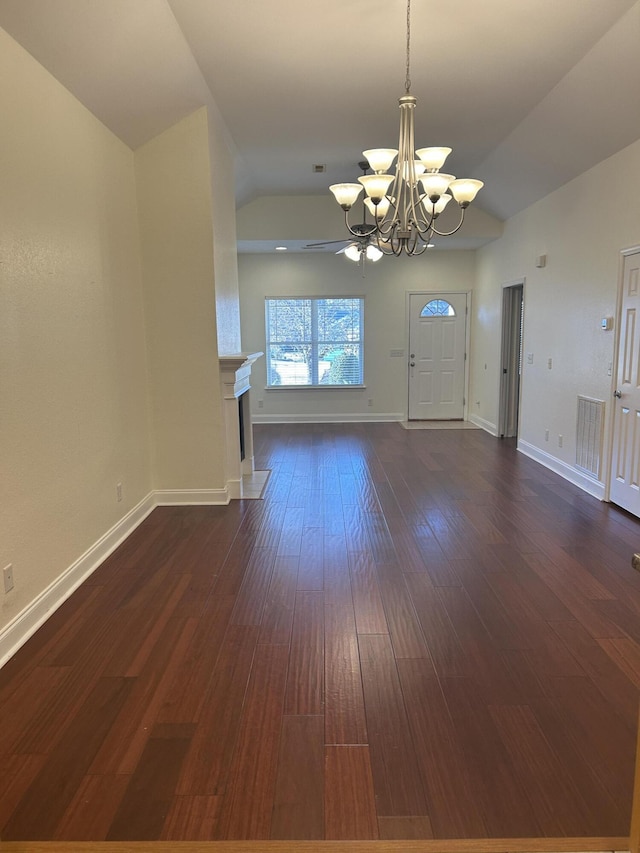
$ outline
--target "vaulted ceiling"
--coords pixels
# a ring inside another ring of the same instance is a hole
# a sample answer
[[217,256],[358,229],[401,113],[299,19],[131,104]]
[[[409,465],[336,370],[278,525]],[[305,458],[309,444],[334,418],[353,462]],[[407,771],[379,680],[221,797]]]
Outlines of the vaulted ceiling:
[[[354,179],[363,148],[397,145],[398,98],[404,92],[406,0],[325,0],[314,4],[291,0],[0,0],[0,24],[121,139],[134,149],[202,104],[215,102],[227,126],[237,158],[237,186],[239,203],[261,196],[326,194],[329,182]],[[640,137],[640,0],[412,0],[412,92],[418,99],[415,136],[419,146],[448,145],[454,149],[446,167],[457,175],[479,177],[487,183],[476,203],[487,212],[503,220]],[[326,164],[325,174],[314,174],[314,164]]]

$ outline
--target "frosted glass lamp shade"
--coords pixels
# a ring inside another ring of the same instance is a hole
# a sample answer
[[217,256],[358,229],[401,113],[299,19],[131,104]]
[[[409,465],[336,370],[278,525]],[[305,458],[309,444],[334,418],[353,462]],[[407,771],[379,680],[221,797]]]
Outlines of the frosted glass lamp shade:
[[375,262],[379,260],[383,256],[383,252],[375,246],[370,244],[366,249],[366,256],[369,261]]
[[364,203],[371,214],[378,219],[383,219],[386,215],[391,201],[385,196],[376,206],[370,198],[364,199]]
[[436,171],[442,168],[446,159],[453,149],[442,147],[430,147],[417,150],[416,154],[420,159],[424,165],[427,171]]
[[358,179],[364,187],[368,197],[371,198],[374,204],[379,203],[385,196],[387,190],[393,179],[393,175],[383,174],[377,174],[373,175],[368,175],[360,176]]
[[389,169],[394,159],[399,152],[395,149],[370,149],[362,152],[371,169],[377,173],[386,173]]
[[362,186],[355,183],[338,183],[329,187],[339,205],[345,210],[349,210],[355,202],[362,190]]
[[434,204],[428,199],[423,199],[423,204],[426,210],[429,215],[438,215],[443,212],[447,205],[452,200],[452,196],[445,192]]
[[415,160],[413,163],[413,179],[411,179],[410,170],[410,164],[406,162],[402,164],[402,176],[404,180],[410,183],[414,186],[419,178],[425,173],[426,169],[421,160]]
[[455,180],[455,176],[441,173],[430,173],[425,175],[420,179],[425,192],[431,201],[436,201],[444,194],[451,183]]
[[451,182],[449,189],[456,200],[461,206],[466,207],[473,201],[477,193],[484,185],[482,181],[474,179],[459,179]]

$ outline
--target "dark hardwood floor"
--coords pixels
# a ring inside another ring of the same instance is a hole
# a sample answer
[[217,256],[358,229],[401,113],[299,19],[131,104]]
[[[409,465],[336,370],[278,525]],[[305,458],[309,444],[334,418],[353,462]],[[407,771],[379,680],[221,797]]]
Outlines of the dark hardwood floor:
[[405,431],[397,424],[256,426],[256,466],[273,470],[263,501],[236,501],[227,507],[159,507],[0,671],[0,837],[4,840],[384,839],[627,836],[629,829],[640,679],[640,579],[629,563],[640,542],[640,523],[609,504],[602,504],[482,431]]

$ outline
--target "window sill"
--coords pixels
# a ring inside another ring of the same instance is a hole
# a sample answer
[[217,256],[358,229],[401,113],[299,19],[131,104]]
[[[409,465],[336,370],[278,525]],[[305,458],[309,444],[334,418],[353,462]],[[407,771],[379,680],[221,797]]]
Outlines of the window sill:
[[367,386],[363,384],[355,385],[344,385],[292,385],[270,386],[264,389],[266,393],[286,391],[337,391],[360,390],[365,390]]

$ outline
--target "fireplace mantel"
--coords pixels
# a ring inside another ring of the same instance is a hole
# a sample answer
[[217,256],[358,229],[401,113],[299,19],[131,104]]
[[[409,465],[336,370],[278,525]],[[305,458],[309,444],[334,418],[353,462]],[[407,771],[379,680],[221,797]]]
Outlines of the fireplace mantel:
[[[263,354],[263,352],[226,354],[219,356],[219,366],[222,390],[226,441],[226,479],[230,500],[253,496],[253,488],[252,480],[254,473],[253,434],[250,400],[250,381],[252,366]],[[244,458],[241,457],[244,448]]]

